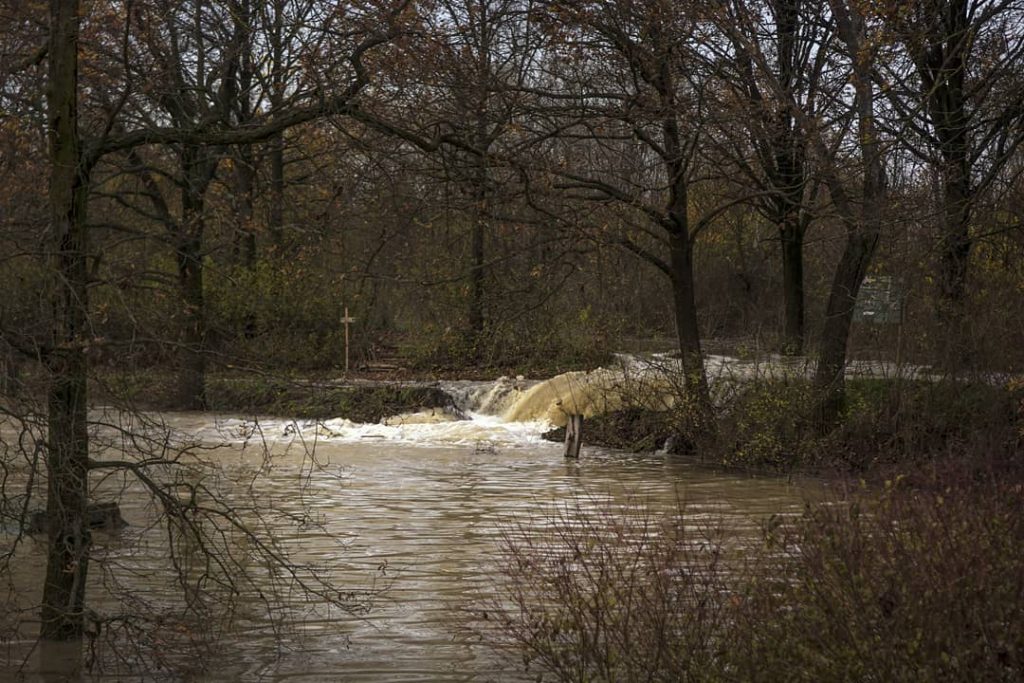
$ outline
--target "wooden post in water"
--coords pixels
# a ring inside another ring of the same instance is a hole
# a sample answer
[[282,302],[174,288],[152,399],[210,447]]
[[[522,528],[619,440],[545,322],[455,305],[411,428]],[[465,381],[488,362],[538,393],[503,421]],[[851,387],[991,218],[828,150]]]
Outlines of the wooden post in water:
[[569,414],[566,426],[565,447],[564,457],[578,459],[582,443],[582,434],[583,416],[579,414]]
[[349,310],[346,305],[344,308],[344,315],[341,322],[344,324],[345,336],[345,371],[348,372],[350,368],[350,352],[349,354],[350,345],[349,324],[355,322],[355,318],[349,316]]

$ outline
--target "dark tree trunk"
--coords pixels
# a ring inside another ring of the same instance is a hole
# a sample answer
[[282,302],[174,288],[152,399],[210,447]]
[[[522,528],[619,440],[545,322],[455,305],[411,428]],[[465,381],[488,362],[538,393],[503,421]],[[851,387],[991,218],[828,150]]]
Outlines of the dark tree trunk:
[[270,169],[271,173],[268,227],[272,242],[278,251],[282,252],[285,247],[284,220],[284,190],[285,186],[284,167],[284,143],[282,134],[277,134],[270,141]]
[[834,202],[846,225],[847,235],[843,253],[834,273],[820,342],[815,382],[819,395],[818,411],[819,427],[823,432],[831,429],[838,420],[845,397],[845,368],[848,343],[856,298],[879,241],[884,208],[887,198],[887,182],[882,149],[875,121],[872,52],[865,46],[867,38],[866,21],[853,3],[845,4],[840,0],[830,0],[839,34],[851,54],[853,71],[851,80],[855,90],[854,103],[862,168],[862,178],[858,201],[854,201],[833,166],[823,170]]
[[216,157],[213,152],[195,147],[186,147],[181,154],[185,186],[182,192],[182,217],[176,248],[179,284],[184,308],[184,317],[181,331],[180,362],[178,387],[179,403],[183,409],[202,410],[207,408],[206,385],[207,351],[206,347],[207,335],[204,294],[203,244],[204,236],[204,197],[217,165]]
[[942,362],[948,368],[962,367],[970,361],[970,342],[968,332],[966,302],[967,281],[972,242],[970,234],[971,206],[972,201],[966,149],[958,147],[947,154],[943,172],[943,197],[942,234],[940,258],[939,291],[940,299],[938,309],[939,319],[946,331]]
[[709,387],[703,360],[695,296],[692,243],[688,234],[670,234],[670,262],[675,318],[679,349],[686,391],[696,399],[696,404],[701,411],[710,411],[711,405]]
[[820,343],[815,381],[820,392],[819,421],[823,429],[829,429],[838,419],[845,396],[845,370],[848,342],[857,296],[878,241],[879,233],[873,226],[867,225],[849,236],[839,263],[833,276]]
[[972,245],[969,232],[971,193],[969,185],[969,175],[965,166],[965,159],[952,159],[946,165],[943,186],[943,235],[941,291],[943,299],[956,309],[962,309],[965,296],[969,257]]
[[788,355],[800,355],[803,351],[805,340],[805,307],[803,257],[803,243],[804,233],[800,218],[800,208],[790,206],[781,222],[780,236],[782,255],[782,270],[785,319],[783,352]]
[[[270,174],[270,198],[268,222],[268,229],[274,246],[280,253],[285,247],[284,227],[284,140],[283,132],[275,135],[269,140]],[[270,101],[273,113],[277,115],[283,110],[285,78],[283,18],[285,10],[285,0],[273,0],[273,10],[272,29],[270,33],[271,65],[271,84]]]
[[51,0],[48,85],[47,96],[51,171],[49,191],[52,236],[55,241],[54,267],[56,272],[53,307],[53,340],[47,362],[50,379],[48,394],[49,413],[47,454],[48,484],[47,511],[49,519],[47,566],[42,602],[40,636],[45,640],[72,641],[82,637],[85,588],[88,567],[90,538],[84,523],[88,497],[87,360],[84,349],[87,332],[88,294],[86,207],[88,180],[83,166],[77,116],[79,0]]
[[[804,224],[801,216],[806,175],[805,164],[805,140],[795,123],[793,113],[783,105],[776,114],[776,126],[772,144],[774,151],[774,166],[770,175],[776,194],[774,209],[781,240],[783,273],[784,333],[783,352],[790,355],[800,355],[803,351],[805,340],[805,315],[803,265],[803,252]],[[798,80],[802,76],[797,48],[799,37],[799,0],[775,0],[774,7],[778,37],[778,74],[779,82],[789,101],[795,101]]]
[[[475,161],[476,166],[472,180],[473,218],[470,259],[468,320],[470,331],[474,342],[478,342],[484,333],[486,322],[484,306],[485,288],[485,240],[488,227],[488,214],[487,161],[482,158]],[[482,122],[478,127],[478,136],[484,126]]]
[[207,408],[206,389],[206,326],[203,281],[202,245],[200,236],[187,235],[179,242],[177,253],[179,282],[184,306],[184,319],[181,334],[181,347],[178,390],[180,407],[189,410],[202,410]]
[[256,260],[256,230],[254,220],[255,169],[252,146],[243,146],[238,151],[238,157],[234,167],[236,228],[234,245],[236,262],[248,269],[254,268]]
[[923,98],[939,151],[939,169],[942,179],[942,218],[940,227],[939,300],[938,313],[947,330],[943,361],[953,366],[961,365],[967,358],[965,297],[971,247],[970,226],[972,197],[969,139],[970,115],[967,109],[966,81],[971,6],[966,0],[944,0],[934,6],[932,15],[923,17],[923,28],[915,27],[911,30],[924,30],[922,40],[913,41],[912,55],[916,64]]
[[479,339],[483,333],[486,325],[483,302],[485,273],[484,262],[485,257],[484,240],[486,226],[485,221],[482,217],[474,221],[472,233],[470,281],[470,294],[468,321],[471,333],[475,339]]

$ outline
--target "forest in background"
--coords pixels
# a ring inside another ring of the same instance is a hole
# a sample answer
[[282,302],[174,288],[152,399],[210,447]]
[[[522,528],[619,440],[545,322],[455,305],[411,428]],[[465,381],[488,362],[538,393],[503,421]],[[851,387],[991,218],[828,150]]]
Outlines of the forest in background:
[[[1021,368],[1022,326],[1015,310],[1021,289],[1022,8],[1015,2],[922,2],[843,6],[806,0],[720,3],[478,1],[474,2],[195,2],[95,2],[82,5],[77,104],[85,162],[87,327],[76,335],[94,369],[174,370],[178,405],[203,406],[205,373],[240,367],[319,376],[343,368],[343,310],[351,310],[355,365],[396,362],[425,370],[483,368],[540,375],[601,361],[607,352],[661,338],[693,358],[707,349],[820,355],[830,383],[849,349],[862,356],[902,360],[955,371],[1016,372]],[[47,209],[46,35],[44,5],[18,1],[3,7],[3,291],[1,319],[7,364],[32,367],[52,344],[55,240]],[[863,276],[887,278],[899,303],[901,325],[853,322],[853,307]]]

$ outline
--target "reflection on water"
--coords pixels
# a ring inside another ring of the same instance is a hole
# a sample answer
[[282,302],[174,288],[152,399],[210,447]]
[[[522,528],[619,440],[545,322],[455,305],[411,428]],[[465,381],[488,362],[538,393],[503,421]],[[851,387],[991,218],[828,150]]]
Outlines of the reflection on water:
[[[739,538],[754,533],[764,516],[799,508],[800,492],[783,480],[725,474],[656,454],[640,455],[589,449],[578,463],[562,460],[560,446],[538,440],[539,425],[510,425],[484,419],[464,424],[422,423],[395,426],[267,421],[259,423],[186,414],[163,416],[171,427],[200,441],[231,441],[230,447],[205,455],[223,465],[228,484],[251,491],[260,504],[282,515],[303,515],[317,524],[271,524],[277,540],[304,560],[336,565],[332,577],[353,589],[389,585],[365,618],[309,606],[285,633],[283,650],[265,615],[257,610],[235,616],[230,635],[209,660],[193,663],[198,680],[451,681],[515,680],[515,672],[498,670],[494,659],[459,635],[452,615],[490,585],[497,570],[495,555],[499,531],[513,519],[541,515],[546,506],[582,494],[596,497],[641,494],[651,506],[672,506],[681,494],[691,514],[720,516]],[[130,527],[118,535],[96,534],[98,552],[113,569],[91,575],[90,602],[97,605],[114,579],[146,595],[153,605],[170,604],[179,587],[169,584],[166,550],[154,507],[140,486],[112,477],[97,484],[105,496],[117,495]],[[27,596],[42,568],[43,543],[31,542],[24,547],[15,581]],[[29,645],[16,643],[0,653],[0,672],[13,670]],[[40,653],[33,650],[27,669],[39,666]],[[269,444],[269,456],[256,443]]]

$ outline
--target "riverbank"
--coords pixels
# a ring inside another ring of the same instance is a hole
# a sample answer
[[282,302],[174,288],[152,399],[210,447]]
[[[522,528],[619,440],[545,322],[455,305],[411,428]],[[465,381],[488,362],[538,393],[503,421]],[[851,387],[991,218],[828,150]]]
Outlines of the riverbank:
[[[433,381],[397,376],[384,378],[351,376],[335,380],[290,379],[260,376],[222,375],[209,377],[206,384],[206,409],[212,412],[270,415],[304,419],[340,418],[361,423],[374,423],[396,414],[434,409],[457,411],[452,398]],[[174,376],[153,373],[144,375],[109,374],[94,381],[94,401],[109,402],[139,409],[164,411],[181,409],[181,402],[175,393]]]
[[[948,380],[930,381],[887,378],[853,379],[847,381],[847,398],[838,426],[822,434],[813,418],[814,394],[810,380],[792,377],[784,379],[757,379],[747,381],[717,408],[717,437],[710,449],[696,454],[693,449],[694,435],[688,433],[686,415],[676,409],[653,410],[632,404],[585,420],[584,444],[636,451],[663,450],[700,456],[707,463],[757,471],[792,472],[864,473],[945,458],[1007,458],[1017,456],[1024,442],[1024,391],[1018,383],[1000,384]],[[558,428],[543,435],[550,441],[564,440],[564,429]]]
[[[547,384],[552,391],[531,396],[530,411],[517,410],[508,419],[542,421],[576,410],[587,411],[583,444],[637,452],[661,450],[698,456],[704,463],[754,471],[862,474],[875,470],[928,461],[935,458],[1013,455],[1019,452],[1024,431],[1024,390],[1020,382],[961,381],[923,376],[913,379],[890,376],[852,377],[847,380],[847,399],[837,427],[822,435],[813,419],[815,396],[805,366],[747,362],[721,356],[708,359],[715,372],[717,438],[696,453],[683,401],[678,400],[670,356],[647,359],[623,356],[611,370],[576,372],[535,380],[512,380],[517,400],[528,386]],[[387,372],[352,372],[336,378],[284,377],[232,369],[207,375],[205,408],[211,412],[307,419],[340,419],[373,424],[395,415],[434,410],[455,420],[468,410],[500,417],[512,403],[482,407],[451,389],[459,384],[499,387],[493,375],[435,374],[394,367]],[[92,403],[161,411],[183,409],[174,374],[165,370],[126,372],[98,369],[91,381]],[[557,429],[545,435],[551,441],[562,441],[565,433]]]

